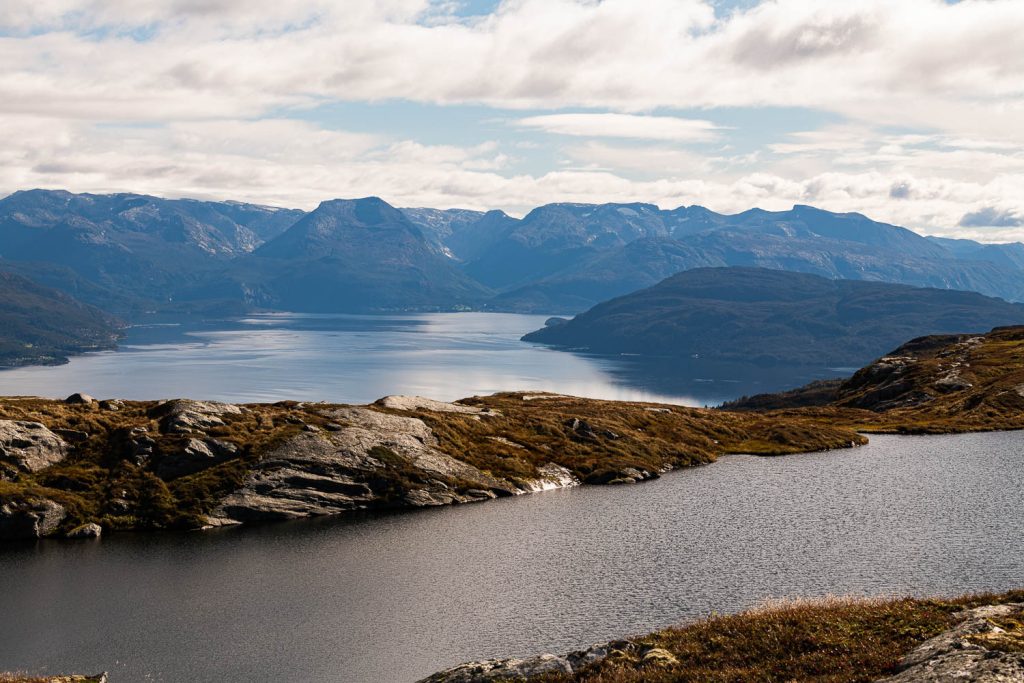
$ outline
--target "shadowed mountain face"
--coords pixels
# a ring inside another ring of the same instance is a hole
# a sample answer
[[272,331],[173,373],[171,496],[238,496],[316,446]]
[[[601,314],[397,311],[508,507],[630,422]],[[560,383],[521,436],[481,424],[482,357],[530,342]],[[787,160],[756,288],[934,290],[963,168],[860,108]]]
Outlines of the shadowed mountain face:
[[521,222],[507,226],[504,234],[465,267],[468,273],[490,287],[505,288],[525,285],[566,269],[573,268],[599,253],[620,248],[637,239],[667,235],[664,222],[656,206],[643,204],[618,205],[552,204],[533,209]]
[[996,244],[987,244],[965,239],[953,239],[930,237],[929,239],[946,249],[957,258],[966,261],[986,261],[998,264],[1014,270],[1024,271],[1024,244],[1020,243]]
[[240,260],[233,275],[245,289],[262,291],[262,304],[294,311],[367,311],[379,309],[449,309],[479,305],[490,293],[462,272],[444,250],[429,241],[404,213],[375,197],[356,200],[334,200],[325,202],[278,237],[257,249],[251,257]]
[[1011,300],[1024,300],[1024,245],[985,245],[968,241],[935,240],[855,214],[835,214],[802,205],[781,213],[753,210],[728,217],[698,206],[664,210],[649,204],[555,204],[539,207],[520,220],[498,211],[397,209],[377,198],[326,201],[313,213],[230,202],[167,200],[135,194],[96,195],[32,189],[0,200],[0,267],[130,319],[144,312],[236,314],[255,307],[324,312],[391,310],[456,310],[466,307],[525,312],[577,313],[601,301],[653,285],[668,276],[695,267],[752,266],[817,274],[832,279],[865,280],[974,291]]
[[95,195],[39,190],[15,193],[0,201],[0,254],[15,270],[54,287],[84,296],[90,303],[128,315],[135,309],[177,301],[178,295],[219,270],[234,257],[251,252],[264,241],[279,234],[298,219],[303,212],[229,202],[203,202],[191,200],[169,200],[133,194]]
[[675,357],[697,356],[710,359],[775,364],[834,366],[858,365],[875,358],[907,338],[1024,323],[1024,306],[967,292],[848,280],[831,280],[807,274],[761,269],[731,267],[696,269],[677,274],[652,287],[600,304],[570,321],[530,333],[524,340],[603,353],[625,353]]
[[507,226],[504,234],[465,267],[468,273],[501,291],[491,305],[502,310],[578,311],[601,300],[653,284],[684,269],[702,266],[754,266],[811,273],[833,278],[885,281],[931,287],[970,290],[1013,300],[1024,299],[1024,272],[1005,258],[984,252],[958,257],[945,246],[903,228],[873,221],[859,214],[836,214],[801,205],[789,211],[771,212],[756,209],[728,217],[695,205],[666,211],[648,204],[608,205],[558,204],[537,208],[516,225]]
[[0,366],[13,366],[31,364],[52,364],[65,362],[67,355],[86,351],[112,348],[117,338],[116,322],[108,315],[93,307],[82,304],[63,293],[39,285],[12,273],[0,272]]
[[457,261],[463,262],[476,259],[515,226],[519,221],[498,210],[484,212],[459,209],[406,208],[401,210],[413,223],[422,230],[427,239]]

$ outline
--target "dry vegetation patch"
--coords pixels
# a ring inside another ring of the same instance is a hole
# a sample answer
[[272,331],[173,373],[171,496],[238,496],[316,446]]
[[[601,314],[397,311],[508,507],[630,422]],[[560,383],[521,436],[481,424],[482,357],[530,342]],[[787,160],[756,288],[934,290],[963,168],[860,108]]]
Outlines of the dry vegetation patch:
[[618,643],[608,658],[575,674],[551,674],[530,679],[536,683],[742,683],[747,681],[837,683],[868,683],[894,672],[901,658],[916,646],[956,625],[961,610],[972,606],[1020,601],[1024,595],[1024,590],[1000,595],[979,595],[952,600],[831,598],[822,600],[802,600],[775,603],[735,615],[708,618],[689,625],[664,630]]

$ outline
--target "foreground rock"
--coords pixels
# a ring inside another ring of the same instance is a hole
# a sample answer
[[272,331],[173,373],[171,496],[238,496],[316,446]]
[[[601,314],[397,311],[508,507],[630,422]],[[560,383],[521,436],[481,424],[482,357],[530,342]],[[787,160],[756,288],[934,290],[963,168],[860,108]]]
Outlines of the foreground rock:
[[102,527],[95,523],[88,523],[77,527],[68,532],[67,538],[72,539],[94,539],[99,538],[102,534]]
[[648,672],[677,664],[678,660],[667,650],[657,647],[636,644],[629,641],[620,640],[599,644],[563,655],[544,654],[524,659],[494,659],[466,663],[434,674],[417,683],[484,683],[492,681],[520,681],[547,674],[575,674],[590,666],[608,659],[617,661],[636,669],[642,669]]
[[[0,420],[0,460],[22,471],[29,472],[36,472],[59,462],[66,457],[68,449],[67,444],[55,433],[39,422],[25,421]],[[0,468],[0,475],[4,472]]]
[[1007,683],[1024,681],[1024,602],[980,607],[970,610],[960,616],[965,619],[958,626],[920,645],[901,661],[898,674],[881,680],[879,683]]
[[176,399],[159,404],[150,411],[150,416],[160,420],[160,429],[162,433],[183,434],[188,434],[226,425],[223,416],[241,414],[242,408],[236,405],[207,401],[199,401],[187,399]]
[[[540,469],[541,477],[520,485],[486,473],[439,450],[439,441],[423,420],[353,406],[324,411],[323,416],[331,421],[332,430],[305,431],[286,440],[257,464],[242,488],[226,497],[209,518],[212,524],[336,514],[353,510],[394,505],[421,507],[470,502],[580,484],[567,469],[549,463]],[[440,411],[452,412],[443,404]],[[479,410],[457,411],[478,414]]]
[[56,531],[64,520],[67,513],[65,507],[55,502],[46,499],[33,502],[7,502],[0,506],[0,540],[24,540],[41,538],[51,534]]

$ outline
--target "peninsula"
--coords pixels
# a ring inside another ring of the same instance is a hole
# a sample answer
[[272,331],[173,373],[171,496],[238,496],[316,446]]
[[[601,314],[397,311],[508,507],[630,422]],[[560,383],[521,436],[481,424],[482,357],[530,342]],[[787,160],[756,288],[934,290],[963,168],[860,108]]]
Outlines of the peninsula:
[[391,396],[366,406],[289,402],[240,405],[183,399],[164,401],[97,400],[79,393],[64,400],[19,397],[0,399],[0,538],[11,540],[51,536],[92,537],[105,531],[201,528],[311,516],[465,503],[575,485],[626,484],[654,478],[671,469],[708,464],[728,453],[772,455],[853,447],[867,442],[864,432],[931,433],[1024,428],[1024,326],[977,334],[916,339],[866,367],[844,383],[822,383],[777,397],[754,397],[717,409],[586,399],[550,394],[505,393],[446,403],[418,397]]

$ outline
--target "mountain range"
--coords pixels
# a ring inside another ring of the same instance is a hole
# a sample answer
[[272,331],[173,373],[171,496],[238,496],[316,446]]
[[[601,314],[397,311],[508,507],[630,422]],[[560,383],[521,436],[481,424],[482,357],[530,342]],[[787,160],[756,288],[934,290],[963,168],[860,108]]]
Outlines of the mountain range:
[[758,268],[697,268],[674,275],[654,286],[602,303],[568,321],[553,320],[544,328],[526,335],[523,340],[598,353],[700,358],[712,360],[749,362],[761,365],[857,366],[876,358],[907,339],[926,335],[965,332],[984,332],[996,327],[1024,324],[1024,306],[972,292],[915,287],[888,283],[828,279],[810,274]]
[[1010,300],[1024,300],[1024,245],[988,245],[970,241],[933,239],[856,214],[837,214],[802,205],[781,213],[754,209],[732,216],[695,206],[665,210],[650,204],[549,204],[516,218],[499,211],[417,208],[398,209],[378,198],[327,200],[311,212],[241,203],[160,198],[135,194],[80,194],[51,190],[28,190],[0,199],[0,271],[16,273],[129,320],[152,311],[172,313],[238,313],[258,308],[316,312],[362,312],[406,310],[476,310],[577,313],[608,299],[647,287],[681,271],[697,267],[752,266],[803,272],[830,278],[888,282],[977,292]]

